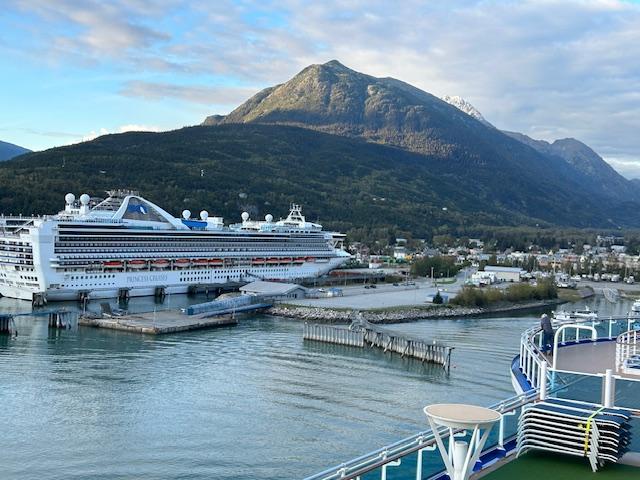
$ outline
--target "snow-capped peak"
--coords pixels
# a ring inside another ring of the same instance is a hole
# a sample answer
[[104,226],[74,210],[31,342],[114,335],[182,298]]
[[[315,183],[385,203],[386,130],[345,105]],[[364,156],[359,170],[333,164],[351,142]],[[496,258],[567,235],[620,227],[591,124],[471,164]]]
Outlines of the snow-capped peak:
[[442,100],[454,106],[463,112],[471,116],[477,120],[488,126],[492,126],[474,106],[459,96],[451,96],[445,95]]

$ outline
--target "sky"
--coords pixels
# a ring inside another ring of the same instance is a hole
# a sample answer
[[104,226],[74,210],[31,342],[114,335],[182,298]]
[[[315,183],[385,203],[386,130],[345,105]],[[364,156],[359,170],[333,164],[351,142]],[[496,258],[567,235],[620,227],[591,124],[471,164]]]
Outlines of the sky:
[[86,140],[102,134],[136,130],[162,131],[198,124],[209,114],[226,114],[263,87],[284,82],[307,65],[337,59],[350,68],[376,76],[391,76],[410,83],[437,96],[458,95],[470,102],[495,126],[545,140],[573,137],[585,142],[627,178],[640,178],[640,1],[593,0],[427,1],[378,2],[373,0],[274,1],[88,0],[0,0],[0,140],[39,150]]

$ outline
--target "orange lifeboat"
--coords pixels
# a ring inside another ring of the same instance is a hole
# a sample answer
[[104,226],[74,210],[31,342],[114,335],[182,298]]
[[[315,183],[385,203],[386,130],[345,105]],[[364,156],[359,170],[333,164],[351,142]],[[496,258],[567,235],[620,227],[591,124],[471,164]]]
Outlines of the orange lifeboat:
[[167,268],[169,265],[169,260],[165,259],[156,259],[151,262],[151,266],[154,268]]
[[105,268],[122,268],[123,266],[123,262],[121,261],[104,261],[103,264]]
[[300,264],[304,263],[305,259],[304,257],[300,257],[293,260],[293,263]]
[[196,266],[206,266],[209,264],[209,260],[207,259],[197,259],[193,260],[193,265]]
[[190,266],[191,262],[191,260],[189,259],[178,259],[174,261],[174,265],[179,268],[185,268]]
[[268,260],[267,258],[267,263],[270,264],[277,264],[281,261],[277,258],[269,258]]
[[145,267],[146,265],[146,261],[144,260],[131,260],[127,262],[127,264],[128,268],[133,269],[141,269]]
[[263,258],[253,258],[252,260],[252,264],[257,265],[262,265],[265,263],[265,259]]
[[218,258],[213,258],[215,259],[209,259],[208,262],[210,265],[215,266],[222,266],[223,264],[223,260]]
[[280,263],[291,263],[293,262],[293,258],[287,257],[288,258],[284,258],[280,259]]

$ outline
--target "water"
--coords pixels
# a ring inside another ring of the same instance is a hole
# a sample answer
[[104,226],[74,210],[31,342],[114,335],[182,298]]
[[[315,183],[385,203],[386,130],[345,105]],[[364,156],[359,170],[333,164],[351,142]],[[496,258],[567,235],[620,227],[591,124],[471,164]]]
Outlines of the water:
[[[45,318],[17,317],[18,338],[0,337],[0,404],[3,417],[0,429],[0,479],[239,479],[282,479],[302,477],[425,429],[422,407],[430,403],[457,401],[487,404],[512,395],[508,368],[518,349],[520,333],[536,320],[538,314],[520,317],[438,320],[395,325],[389,327],[416,336],[435,338],[456,346],[449,375],[440,367],[370,349],[343,347],[301,341],[302,327],[299,321],[263,316],[243,320],[235,327],[156,337],[87,328],[69,331],[49,331]],[[630,301],[612,305],[595,298],[586,303],[606,314],[622,314],[629,310]],[[0,311],[21,311],[26,303],[1,298]],[[149,310],[150,299],[133,299],[131,309]],[[173,307],[190,302],[185,296],[171,299]]]

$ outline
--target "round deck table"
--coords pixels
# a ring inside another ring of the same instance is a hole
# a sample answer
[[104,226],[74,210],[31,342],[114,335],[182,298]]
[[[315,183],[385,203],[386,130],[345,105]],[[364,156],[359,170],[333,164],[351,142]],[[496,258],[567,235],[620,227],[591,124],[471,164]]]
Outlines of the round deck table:
[[[501,414],[494,410],[478,406],[462,404],[435,404],[423,408],[434,435],[448,474],[452,480],[467,480],[486,443],[493,424],[501,420]],[[455,441],[454,432],[458,430],[469,430],[473,432],[469,443],[462,441]],[[442,437],[441,427],[447,427],[449,431],[449,449],[445,448]]]

